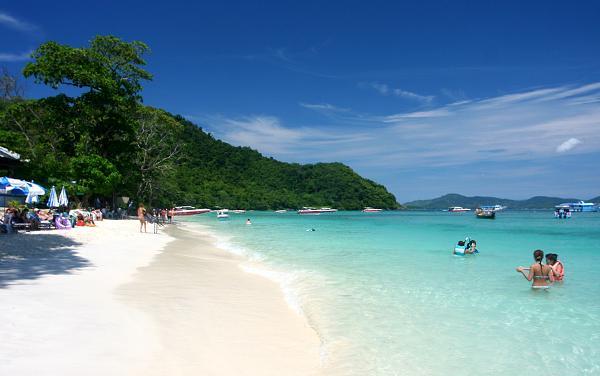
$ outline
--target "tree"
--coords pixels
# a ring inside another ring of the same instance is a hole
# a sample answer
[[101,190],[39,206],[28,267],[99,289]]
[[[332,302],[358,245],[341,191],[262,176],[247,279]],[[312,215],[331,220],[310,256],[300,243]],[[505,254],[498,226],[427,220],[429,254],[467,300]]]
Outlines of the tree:
[[133,162],[137,169],[138,174],[137,197],[150,204],[162,187],[161,180],[165,180],[169,170],[174,168],[173,164],[178,158],[182,148],[182,125],[173,118],[163,111],[148,107],[141,107],[138,112],[137,127],[135,135],[135,155]]

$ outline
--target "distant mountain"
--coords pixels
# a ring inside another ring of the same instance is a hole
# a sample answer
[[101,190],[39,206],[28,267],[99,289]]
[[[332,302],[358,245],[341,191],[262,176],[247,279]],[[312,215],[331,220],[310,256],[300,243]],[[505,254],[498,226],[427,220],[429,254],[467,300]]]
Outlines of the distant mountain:
[[[574,198],[564,198],[540,196],[536,196],[526,200],[513,200],[494,197],[479,196],[469,197],[458,194],[448,194],[437,198],[426,200],[418,200],[405,203],[404,206],[410,209],[445,209],[451,206],[459,206],[467,208],[474,208],[483,205],[494,205],[498,204],[506,206],[512,209],[537,209],[552,208],[556,205],[566,202],[573,202],[581,200]],[[586,201],[591,202],[600,202],[600,196]]]

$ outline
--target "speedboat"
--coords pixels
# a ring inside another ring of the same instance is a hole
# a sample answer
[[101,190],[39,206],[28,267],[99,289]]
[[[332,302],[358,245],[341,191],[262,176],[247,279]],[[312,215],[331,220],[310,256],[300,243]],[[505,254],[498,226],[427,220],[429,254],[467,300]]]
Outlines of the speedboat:
[[467,208],[460,207],[458,206],[452,206],[454,207],[450,207],[446,210],[449,212],[462,212],[471,211],[471,209]]
[[366,213],[379,212],[383,211],[383,209],[369,207],[365,207],[362,211]]
[[488,210],[481,208],[477,208],[475,212],[477,218],[486,219],[495,219],[495,215],[497,213],[493,210]]
[[233,213],[238,214],[246,213],[246,210],[240,209],[235,209],[237,210],[232,210]]
[[209,213],[212,210],[208,209],[197,209],[191,206],[178,206],[180,207],[175,207],[172,213],[175,216],[185,216],[201,214]]
[[275,213],[279,213],[279,214],[283,213],[287,213],[287,210],[283,209],[281,210],[276,210]]
[[329,207],[323,207],[319,209],[312,208],[308,207],[305,207],[299,210],[298,209],[298,214],[315,214],[315,215],[323,213],[337,212],[337,209],[327,208]]
[[506,206],[502,206],[502,205],[497,204],[495,205],[484,205],[480,206],[481,209],[485,211],[491,211],[495,212],[503,210],[507,208]]
[[218,210],[217,213],[217,218],[220,220],[228,219],[229,217],[229,215],[223,210]]

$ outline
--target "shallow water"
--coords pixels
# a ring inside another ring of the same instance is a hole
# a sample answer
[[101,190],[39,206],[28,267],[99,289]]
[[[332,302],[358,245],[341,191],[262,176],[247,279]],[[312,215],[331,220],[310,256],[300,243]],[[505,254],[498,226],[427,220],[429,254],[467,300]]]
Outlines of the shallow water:
[[[380,213],[342,212],[312,216],[258,212],[231,215],[230,221],[220,222],[211,214],[183,219],[204,225],[217,236],[219,245],[231,251],[245,254],[253,261],[244,266],[278,279],[285,288],[290,304],[303,312],[322,338],[325,368],[331,375],[483,375],[524,374],[569,375],[600,374],[600,285],[595,278],[600,264],[600,213],[577,213],[569,220],[555,220],[551,211],[529,212],[506,211],[498,214],[497,220],[482,220],[469,213],[421,212],[390,212]],[[565,283],[546,291],[532,291],[529,284],[514,268],[519,265],[528,266],[532,263],[532,251],[537,248],[558,253],[566,268]],[[460,257],[452,255],[453,245],[468,235],[478,241],[479,255]],[[246,218],[251,218],[253,225],[245,225]]]

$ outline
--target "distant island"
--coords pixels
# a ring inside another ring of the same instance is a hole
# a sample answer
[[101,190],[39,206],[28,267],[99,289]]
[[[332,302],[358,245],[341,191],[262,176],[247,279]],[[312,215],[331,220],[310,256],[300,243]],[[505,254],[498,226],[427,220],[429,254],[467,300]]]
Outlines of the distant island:
[[[494,197],[478,196],[470,197],[453,193],[436,198],[427,200],[418,200],[409,202],[402,204],[408,209],[446,209],[452,206],[461,206],[467,208],[473,208],[482,205],[501,205],[506,206],[511,209],[548,209],[565,202],[576,202],[582,200],[577,198],[565,198],[541,196],[537,196],[524,200],[513,200]],[[600,202],[600,196],[583,201],[596,203]]]

